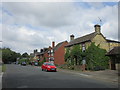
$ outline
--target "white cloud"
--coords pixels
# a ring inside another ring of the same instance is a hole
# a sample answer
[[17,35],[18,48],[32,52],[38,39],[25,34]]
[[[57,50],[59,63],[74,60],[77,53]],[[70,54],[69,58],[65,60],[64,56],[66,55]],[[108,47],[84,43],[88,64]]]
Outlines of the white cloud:
[[102,20],[102,31],[103,35],[108,38],[117,40],[118,26],[118,12],[117,5],[111,6],[105,6],[101,3],[87,3],[91,6],[90,7],[83,5],[75,3],[70,2],[66,3],[61,2],[59,3],[52,3],[48,2],[44,3],[36,2],[38,3],[17,3],[13,2],[15,3],[5,3],[4,2],[3,7],[6,11],[3,12],[3,36],[4,46],[8,46],[17,51],[24,52],[26,51],[31,52],[35,49],[38,48],[38,49],[50,46],[53,39],[56,43],[56,44],[62,41],[67,40],[69,41],[69,38],[70,34],[74,34],[76,38],[92,32],[94,32],[94,24],[100,23],[99,22],[99,16]]

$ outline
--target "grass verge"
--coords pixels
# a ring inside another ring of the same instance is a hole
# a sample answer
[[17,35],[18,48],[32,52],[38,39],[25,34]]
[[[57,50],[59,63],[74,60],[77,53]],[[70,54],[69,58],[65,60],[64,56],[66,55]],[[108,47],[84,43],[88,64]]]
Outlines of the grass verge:
[[2,72],[5,72],[6,70],[6,65],[4,63],[2,66]]

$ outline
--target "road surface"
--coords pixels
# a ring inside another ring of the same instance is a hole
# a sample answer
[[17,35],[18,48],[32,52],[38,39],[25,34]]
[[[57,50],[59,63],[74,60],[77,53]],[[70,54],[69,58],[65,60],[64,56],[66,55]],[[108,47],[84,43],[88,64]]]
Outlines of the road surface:
[[108,83],[102,82],[101,81],[90,78],[86,78],[82,76],[81,75],[64,72],[59,72],[61,71],[55,72],[48,72],[42,71],[40,67],[32,66],[24,66],[12,64],[8,64],[7,66],[6,64],[6,71],[3,75],[2,82],[2,87],[5,88],[119,88],[117,87],[119,86]]

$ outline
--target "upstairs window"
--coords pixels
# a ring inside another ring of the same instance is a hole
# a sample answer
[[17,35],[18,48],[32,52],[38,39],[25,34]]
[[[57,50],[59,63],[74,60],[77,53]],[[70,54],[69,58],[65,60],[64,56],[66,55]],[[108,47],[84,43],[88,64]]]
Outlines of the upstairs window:
[[86,49],[85,44],[82,44],[82,50],[84,53]]

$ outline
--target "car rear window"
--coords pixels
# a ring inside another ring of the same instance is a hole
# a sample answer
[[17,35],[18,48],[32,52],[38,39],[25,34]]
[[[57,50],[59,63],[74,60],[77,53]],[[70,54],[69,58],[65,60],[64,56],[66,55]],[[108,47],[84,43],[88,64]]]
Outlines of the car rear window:
[[54,66],[54,64],[52,63],[47,63],[47,65]]

